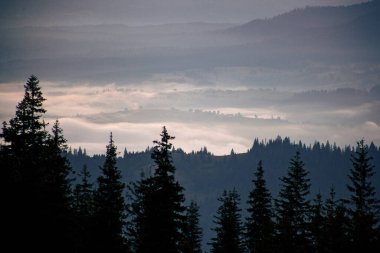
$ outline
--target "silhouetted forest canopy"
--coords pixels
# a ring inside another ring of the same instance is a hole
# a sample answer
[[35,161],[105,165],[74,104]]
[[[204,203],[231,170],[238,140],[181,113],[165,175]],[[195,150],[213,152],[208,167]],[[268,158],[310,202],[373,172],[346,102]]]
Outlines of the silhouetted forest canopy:
[[380,148],[373,143],[359,139],[355,147],[347,146],[343,148],[329,142],[306,145],[302,142],[294,143],[287,137],[264,141],[255,139],[252,146],[246,153],[215,156],[204,147],[199,151],[187,153],[171,144],[174,138],[164,126],[158,139],[153,141],[153,146],[141,152],[128,152],[125,148],[122,156],[118,156],[117,137],[110,133],[109,142],[105,144],[105,154],[89,156],[84,148],[75,149],[69,148],[59,121],[55,121],[50,130],[44,119],[46,111],[43,106],[45,100],[37,77],[32,76],[26,81],[24,97],[18,104],[13,118],[3,123],[0,146],[0,166],[2,174],[4,220],[3,224],[5,248],[12,252],[34,251],[39,252],[134,252],[138,253],[165,252],[201,252],[206,249],[215,252],[380,252],[380,210],[378,189],[380,180]]

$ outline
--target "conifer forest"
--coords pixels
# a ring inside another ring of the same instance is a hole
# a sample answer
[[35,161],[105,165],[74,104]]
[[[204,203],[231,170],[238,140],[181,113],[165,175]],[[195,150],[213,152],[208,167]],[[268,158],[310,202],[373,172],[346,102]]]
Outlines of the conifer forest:
[[379,175],[380,149],[368,140],[360,139],[354,147],[342,147],[328,143],[309,145],[292,143],[288,138],[265,141],[254,140],[252,148],[245,153],[216,156],[208,152],[205,146],[201,151],[186,153],[172,144],[175,138],[164,125],[161,133],[144,152],[119,152],[117,145],[117,137],[110,133],[103,154],[90,156],[82,148],[73,150],[69,147],[58,119],[51,124],[45,121],[44,96],[38,78],[32,75],[26,82],[23,96],[17,106],[14,117],[3,123],[1,135],[0,162],[3,191],[3,246],[4,252],[126,252],[146,253],[159,252],[177,253],[222,252],[228,253],[251,252],[380,252]]
[[380,253],[380,0],[56,0],[2,0],[0,4],[0,168],[2,228],[0,253],[325,253]]

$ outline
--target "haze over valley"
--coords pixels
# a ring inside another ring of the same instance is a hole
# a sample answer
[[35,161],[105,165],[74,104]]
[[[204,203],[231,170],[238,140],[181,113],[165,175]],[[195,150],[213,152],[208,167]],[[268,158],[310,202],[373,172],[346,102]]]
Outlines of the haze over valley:
[[[159,131],[159,126],[166,125],[178,136],[176,145],[190,151],[206,146],[215,154],[228,154],[232,148],[238,152],[246,152],[254,138],[274,138],[278,135],[287,136],[310,143],[329,140],[343,146],[354,143],[362,137],[380,144],[379,110],[380,104],[380,64],[379,1],[348,5],[355,2],[329,3],[338,6],[320,7],[325,1],[289,3],[276,10],[265,9],[266,16],[260,16],[252,6],[252,14],[233,15],[222,22],[211,15],[195,16],[191,19],[172,15],[173,20],[164,20],[159,7],[152,17],[147,10],[141,7],[142,17],[116,12],[112,20],[100,15],[97,22],[91,13],[63,8],[55,20],[48,13],[34,13],[34,7],[27,5],[22,9],[14,9],[15,13],[31,9],[31,16],[39,16],[33,20],[20,14],[12,16],[0,25],[1,33],[7,35],[0,41],[0,88],[1,104],[0,119],[3,121],[11,117],[21,93],[24,81],[31,73],[38,76],[48,99],[47,106],[49,121],[59,117],[63,125],[69,142],[73,147],[85,146],[91,154],[101,152],[108,131],[113,131],[120,146],[133,150],[143,150]],[[180,13],[184,10],[169,1],[162,4]],[[125,5],[116,1],[114,7],[110,6],[104,9],[110,11]],[[91,138],[91,142],[85,141],[78,132],[86,132]],[[62,18],[66,12],[81,18],[73,19]],[[100,6],[95,3],[93,13],[100,13]],[[155,18],[156,22],[144,22],[144,17]],[[212,7],[221,11],[223,5],[216,5]],[[212,139],[210,133],[218,133],[218,137]],[[4,9],[17,7],[17,0],[13,7],[5,5]],[[249,6],[243,0],[240,8]],[[52,13],[58,12],[52,4],[51,9]],[[136,5],[127,5],[130,12]],[[228,12],[217,13],[228,16]],[[176,134],[177,128],[183,134]]]

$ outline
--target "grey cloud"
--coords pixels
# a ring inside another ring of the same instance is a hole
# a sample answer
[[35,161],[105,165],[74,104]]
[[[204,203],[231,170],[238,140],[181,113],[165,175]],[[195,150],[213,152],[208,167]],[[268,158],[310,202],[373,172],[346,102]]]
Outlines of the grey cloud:
[[[272,138],[277,135],[288,136],[311,144],[315,140],[336,142],[341,145],[354,143],[357,138],[364,137],[377,143],[380,139],[379,131],[380,127],[378,113],[380,104],[379,87],[377,86],[369,90],[349,89],[340,89],[325,91],[296,92],[271,89],[225,89],[212,87],[199,89],[195,86],[190,87],[177,85],[169,86],[162,85],[143,87],[110,85],[104,88],[88,86],[78,87],[60,87],[55,84],[42,84],[48,96],[46,109],[48,110],[47,120],[51,121],[59,117],[65,131],[65,135],[72,145],[86,147],[89,152],[99,152],[104,149],[104,141],[101,136],[107,136],[109,130],[120,136],[122,145],[126,145],[131,150],[141,150],[151,143],[162,125],[171,126],[179,138],[176,145],[190,151],[205,145],[218,154],[228,153],[233,148],[242,152],[249,148],[254,137],[265,138]],[[8,120],[4,105],[1,111],[1,120]],[[3,98],[13,96],[16,102],[16,94],[0,93]],[[23,96],[21,91],[17,100]]]

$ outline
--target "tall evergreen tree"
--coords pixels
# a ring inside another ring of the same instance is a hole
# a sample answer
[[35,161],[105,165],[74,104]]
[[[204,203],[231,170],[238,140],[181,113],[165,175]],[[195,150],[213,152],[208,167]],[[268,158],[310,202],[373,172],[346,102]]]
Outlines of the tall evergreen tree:
[[262,165],[262,161],[260,160],[257,167],[257,171],[255,173],[255,179],[251,182],[253,182],[254,186],[253,190],[249,193],[248,208],[248,215],[246,225],[246,245],[249,252],[253,252],[257,253],[262,252],[273,252],[274,234],[274,224],[272,220],[272,214],[271,195],[269,191],[266,186],[266,183],[264,177],[264,171]]
[[185,253],[200,253],[202,252],[201,248],[202,236],[202,230],[199,224],[199,207],[193,200],[187,208],[186,213],[186,222],[184,228],[183,234],[184,238],[183,239],[182,252]]
[[221,203],[220,207],[218,209],[214,222],[216,226],[213,230],[216,232],[216,237],[212,238],[211,245],[212,247],[211,252],[216,253],[239,253],[244,251],[242,243],[242,230],[241,217],[239,205],[240,197],[235,189],[231,191],[224,191],[222,197],[218,199]]
[[324,209],[326,214],[324,231],[325,231],[325,247],[326,252],[332,253],[339,252],[349,252],[350,246],[349,244],[348,229],[349,220],[347,214],[347,210],[342,201],[335,199],[335,191],[333,187],[330,190],[329,198],[326,200]]
[[85,164],[82,169],[79,175],[81,177],[81,181],[75,187],[74,192],[74,196],[73,207],[76,213],[81,216],[86,216],[88,217],[92,215],[94,211],[94,192],[93,185],[90,181],[91,174],[90,173],[88,169],[86,164]]
[[43,103],[46,99],[43,97],[39,81],[33,74],[28,80],[24,86],[25,91],[22,101],[17,105],[15,117],[9,121],[9,126],[5,121],[3,124],[3,132],[2,136],[6,142],[10,143],[13,152],[21,154],[31,148],[41,146],[47,138],[47,132],[45,128],[47,124],[42,119],[42,118],[46,111],[43,107]]
[[104,164],[101,168],[102,174],[98,178],[98,187],[95,193],[94,202],[94,214],[95,230],[94,228],[95,238],[94,245],[98,251],[117,252],[126,252],[126,247],[123,235],[123,231],[125,215],[125,205],[123,193],[125,186],[121,181],[122,178],[120,170],[116,167],[117,157],[117,149],[114,143],[113,137],[111,132],[109,143],[106,148],[106,158]]
[[155,239],[155,235],[151,233],[153,229],[152,225],[155,223],[156,216],[154,214],[155,210],[154,205],[154,195],[155,189],[154,180],[153,176],[147,177],[142,173],[141,175],[141,179],[135,182],[133,182],[128,186],[129,194],[128,193],[129,199],[128,208],[127,231],[132,247],[132,251],[137,253],[141,252],[149,252],[149,250],[153,250],[150,246],[150,240],[152,243]]
[[281,179],[282,183],[282,188],[279,194],[279,198],[276,202],[277,214],[277,233],[278,245],[281,251],[286,253],[290,252],[295,253],[308,251],[309,246],[308,233],[308,222],[310,206],[307,196],[309,194],[310,182],[309,184],[310,179],[307,178],[308,172],[304,169],[304,164],[300,157],[300,153],[296,151],[296,155],[291,159],[288,174]]
[[57,119],[52,128],[52,135],[49,135],[48,146],[47,152],[45,154],[46,164],[47,168],[43,177],[45,188],[46,199],[45,200],[48,204],[48,208],[44,218],[48,220],[49,230],[52,238],[49,239],[50,242],[62,250],[72,250],[73,236],[72,237],[73,231],[74,215],[71,208],[72,204],[71,191],[69,175],[72,170],[70,165],[66,157],[66,153],[67,149],[66,140],[63,135],[63,131]]
[[[57,121],[53,128],[53,136],[46,131],[47,124],[43,121],[43,116],[46,111],[43,107],[44,98],[37,77],[31,76],[24,86],[25,90],[23,100],[17,105],[15,117],[8,122],[3,123],[2,133],[0,137],[4,139],[4,143],[1,148],[1,167],[4,173],[5,184],[9,190],[6,199],[5,211],[8,216],[7,224],[9,224],[7,234],[10,238],[6,241],[13,244],[13,251],[20,251],[24,245],[28,245],[28,249],[41,252],[52,251],[67,251],[70,244],[70,239],[68,230],[69,208],[70,204],[68,195],[69,185],[67,178],[70,167],[66,159],[62,154],[65,149],[65,140]],[[17,238],[17,243],[13,242]]]
[[351,182],[347,187],[351,194],[351,196],[348,202],[350,204],[349,209],[351,220],[351,238],[355,252],[372,252],[376,238],[375,233],[375,226],[378,222],[379,208],[375,195],[375,187],[372,185],[371,178],[374,174],[374,167],[370,162],[372,158],[368,154],[368,148],[363,139],[357,143],[356,151],[351,158],[353,168],[350,171],[349,178]]
[[163,127],[160,141],[154,141],[155,145],[153,149],[152,158],[156,166],[156,168],[153,176],[147,178],[143,178],[132,186],[132,203],[130,208],[132,216],[129,231],[134,243],[135,252],[141,253],[160,252],[175,253],[180,252],[181,244],[183,240],[183,232],[185,221],[185,212],[183,188],[175,179],[175,168],[172,161],[172,145],[170,141],[175,138],[168,134],[166,127]]
[[314,202],[311,206],[311,219],[310,224],[311,242],[313,250],[313,252],[318,253],[325,252],[326,250],[325,244],[326,240],[325,235],[325,219],[323,207],[322,196],[319,192],[315,197]]
[[[48,134],[45,128],[47,124],[41,119],[46,111],[43,107],[43,102],[45,99],[42,94],[41,88],[39,85],[39,81],[35,76],[31,76],[24,86],[25,90],[23,100],[17,104],[15,116],[8,122],[3,122],[2,132],[0,136],[5,141],[1,148],[1,152],[4,157],[1,162],[8,162],[2,166],[5,178],[10,187],[14,187],[11,192],[17,193],[20,189],[20,193],[24,192],[24,188],[36,189],[30,185],[33,182],[40,184],[42,174],[41,170],[41,164],[43,160],[42,152],[46,146]],[[21,200],[16,198],[18,202]]]
[[77,233],[76,244],[77,252],[87,252],[92,246],[94,238],[93,235],[93,230],[92,224],[94,220],[94,192],[93,185],[90,181],[90,173],[86,165],[84,165],[80,174],[82,180],[75,187],[74,192],[73,203],[73,207],[76,218],[77,223],[76,225],[77,229]]

